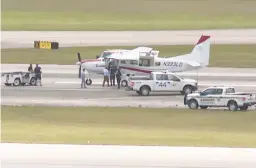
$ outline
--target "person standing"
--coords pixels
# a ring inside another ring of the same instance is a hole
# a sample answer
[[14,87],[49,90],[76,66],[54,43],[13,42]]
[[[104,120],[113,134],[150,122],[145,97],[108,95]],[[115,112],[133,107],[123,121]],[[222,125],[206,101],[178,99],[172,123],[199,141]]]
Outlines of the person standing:
[[31,63],[30,66],[28,68],[28,72],[31,72],[29,73],[33,72],[33,68]]
[[36,79],[36,86],[39,79],[40,86],[42,86],[41,77],[42,72],[41,67],[37,66],[39,65],[37,63],[36,66],[34,70]]
[[87,88],[86,85],[85,77],[86,78],[85,70],[84,68],[81,74],[81,88]]
[[122,73],[121,75],[121,72],[119,67],[116,73],[116,77],[118,86],[118,89],[120,89],[121,77]]
[[112,85],[115,86],[115,78],[116,70],[115,66],[112,66],[111,70],[110,68],[110,79],[111,87]]
[[103,83],[102,85],[104,88],[105,84],[106,81],[109,87],[109,70],[105,67],[103,71],[104,77]]

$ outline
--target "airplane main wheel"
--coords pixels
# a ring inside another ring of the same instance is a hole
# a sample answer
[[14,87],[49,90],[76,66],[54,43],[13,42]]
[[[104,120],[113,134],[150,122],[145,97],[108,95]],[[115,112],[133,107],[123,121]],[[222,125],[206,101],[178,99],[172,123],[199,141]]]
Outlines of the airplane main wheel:
[[86,82],[87,85],[91,85],[92,84],[92,80],[91,79],[87,79]]
[[123,87],[127,87],[128,85],[128,81],[126,80],[122,80],[121,83],[122,88]]

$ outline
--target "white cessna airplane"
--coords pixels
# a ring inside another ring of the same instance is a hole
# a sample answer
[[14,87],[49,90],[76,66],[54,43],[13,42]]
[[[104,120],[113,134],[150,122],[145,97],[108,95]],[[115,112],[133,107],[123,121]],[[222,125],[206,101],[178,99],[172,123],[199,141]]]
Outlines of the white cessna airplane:
[[[147,75],[154,71],[163,71],[163,70],[171,72],[180,72],[200,69],[209,65],[210,49],[210,36],[202,35],[195,46],[191,53],[183,55],[172,57],[164,58],[158,57],[159,51],[156,51],[151,48],[147,47],[139,47],[134,49],[127,52],[119,53],[114,53],[108,56],[107,58],[99,60],[100,59],[94,60],[80,61],[80,56],[78,56],[79,60],[76,65],[80,65],[80,68],[84,68],[90,73],[103,74],[103,68],[111,63],[113,66],[113,64],[121,69],[122,74],[129,75],[127,74],[142,75]],[[127,77],[122,80],[122,85],[127,85]],[[89,78],[87,82],[90,85],[93,81]],[[144,51],[142,55],[141,51]],[[153,50],[153,54],[151,53]]]

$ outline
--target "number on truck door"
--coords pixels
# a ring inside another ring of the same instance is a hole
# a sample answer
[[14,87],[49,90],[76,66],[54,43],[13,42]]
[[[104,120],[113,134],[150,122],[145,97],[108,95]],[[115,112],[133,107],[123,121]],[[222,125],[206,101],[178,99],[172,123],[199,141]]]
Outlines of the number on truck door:
[[166,87],[166,82],[160,82],[159,85],[161,87]]

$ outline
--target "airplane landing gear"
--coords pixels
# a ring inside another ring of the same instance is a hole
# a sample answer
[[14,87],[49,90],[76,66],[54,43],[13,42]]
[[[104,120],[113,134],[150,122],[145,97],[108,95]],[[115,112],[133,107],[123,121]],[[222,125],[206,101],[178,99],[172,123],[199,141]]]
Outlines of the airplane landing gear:
[[121,83],[122,88],[123,87],[127,87],[128,85],[128,81],[126,80],[122,80]]
[[92,80],[90,79],[86,79],[86,83],[87,85],[91,85],[92,84]]

